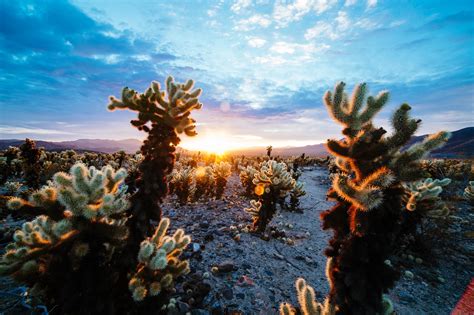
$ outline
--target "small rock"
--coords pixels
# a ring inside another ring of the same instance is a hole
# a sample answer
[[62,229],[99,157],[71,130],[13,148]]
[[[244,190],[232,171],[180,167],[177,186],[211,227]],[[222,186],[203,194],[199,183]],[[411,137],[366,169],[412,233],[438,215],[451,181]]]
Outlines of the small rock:
[[236,242],[240,242],[241,238],[241,236],[242,235],[238,234],[233,237],[233,238]]
[[192,246],[193,252],[198,252],[200,250],[201,246],[197,243],[193,243]]
[[227,288],[222,291],[222,295],[225,299],[229,300],[233,299],[234,293],[233,295],[233,290],[231,288]]
[[444,283],[445,281],[446,280],[442,277],[440,276],[437,278],[439,282]]
[[231,261],[226,261],[224,262],[223,262],[217,266],[219,272],[225,273],[234,271],[235,266],[233,262]]
[[415,261],[416,263],[421,264],[423,263],[423,260],[420,258],[416,258]]
[[410,271],[406,270],[405,272],[405,276],[409,279],[413,279],[414,278],[414,274]]

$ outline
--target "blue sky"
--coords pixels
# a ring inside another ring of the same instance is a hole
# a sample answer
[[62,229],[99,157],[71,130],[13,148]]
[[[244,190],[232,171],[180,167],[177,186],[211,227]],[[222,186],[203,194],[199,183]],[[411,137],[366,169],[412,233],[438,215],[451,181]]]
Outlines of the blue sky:
[[[419,134],[445,129],[452,130],[474,125],[474,7],[471,1],[408,1],[362,0],[272,1],[258,0],[216,1],[60,1],[0,1],[0,137],[57,140],[84,138],[102,138],[119,139],[144,136],[128,125],[134,114],[127,112],[107,112],[106,107],[108,95],[119,95],[123,85],[143,91],[153,79],[161,81],[170,73],[180,81],[191,77],[204,91],[202,98],[205,107],[194,115],[199,122],[198,131],[203,138],[221,137],[237,145],[303,145],[321,142],[340,133],[340,127],[331,121],[321,101],[323,93],[341,79],[351,88],[357,82],[367,82],[373,95],[384,89],[391,91],[391,102],[376,121],[388,127],[386,120],[400,102],[409,102],[413,108],[413,115],[424,120]],[[199,141],[186,139],[183,135],[184,145]]]

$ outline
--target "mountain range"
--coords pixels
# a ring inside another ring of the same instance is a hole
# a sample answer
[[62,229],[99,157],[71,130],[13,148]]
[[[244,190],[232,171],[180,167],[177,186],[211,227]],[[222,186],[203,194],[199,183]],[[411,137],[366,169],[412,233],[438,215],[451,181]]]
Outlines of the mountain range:
[[[53,142],[49,141],[35,140],[38,147],[43,147],[47,150],[54,151],[60,151],[70,149],[80,152],[88,151],[108,153],[112,153],[123,149],[126,153],[133,153],[140,149],[141,141],[134,139],[115,140],[97,139],[79,139],[72,141]],[[445,146],[433,152],[431,156],[438,158],[474,158],[474,127],[468,127],[453,132],[451,137]],[[296,156],[304,153],[308,156],[325,156],[329,154],[324,144],[316,144],[300,147],[292,147],[274,148],[272,152],[273,156]],[[254,156],[266,154],[266,147],[259,147],[243,148],[229,152],[229,154]],[[0,140],[0,150],[4,150],[10,146],[18,146],[22,144],[24,140],[12,139]],[[421,141],[428,135],[414,136],[409,143],[411,144]]]

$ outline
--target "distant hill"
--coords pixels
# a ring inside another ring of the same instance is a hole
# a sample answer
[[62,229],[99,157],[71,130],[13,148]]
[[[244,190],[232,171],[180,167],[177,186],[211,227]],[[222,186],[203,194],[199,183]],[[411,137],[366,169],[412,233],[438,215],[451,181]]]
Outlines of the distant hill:
[[[60,151],[70,149],[80,152],[87,151],[111,153],[122,150],[128,153],[133,153],[140,149],[141,141],[134,139],[116,140],[94,139],[80,139],[73,141],[51,142],[47,141],[35,140],[38,146],[53,151]],[[474,158],[474,127],[468,127],[453,132],[451,137],[446,145],[440,149],[433,152],[432,156],[439,158]],[[274,148],[272,152],[273,156],[296,156],[304,153],[308,156],[324,156],[329,155],[324,144],[316,144],[300,147],[296,147]],[[242,155],[253,156],[266,154],[266,147],[252,147],[232,151],[228,153],[236,155]],[[22,144],[24,140],[15,140],[0,140],[0,150],[4,150],[10,146],[18,146]],[[410,144],[422,141],[427,135],[413,137]],[[186,151],[181,149],[180,151]]]
[[[134,139],[116,140],[94,139],[80,139],[72,141],[52,142],[47,141],[35,140],[38,147],[43,147],[47,150],[52,151],[59,151],[71,149],[80,152],[87,151],[107,153],[111,153],[123,150],[128,153],[134,153],[140,149],[141,141]],[[4,150],[10,146],[19,146],[25,141],[15,139],[13,140],[0,140],[0,150]]]

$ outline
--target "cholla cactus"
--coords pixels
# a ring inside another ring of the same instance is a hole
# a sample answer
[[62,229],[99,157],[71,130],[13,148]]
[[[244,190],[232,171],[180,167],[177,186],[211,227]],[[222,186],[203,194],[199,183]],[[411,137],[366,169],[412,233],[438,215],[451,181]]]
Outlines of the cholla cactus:
[[[81,293],[75,298],[63,299],[65,292],[92,292],[105,290],[104,286],[113,286],[112,280],[105,275],[106,271],[103,266],[110,264],[113,251],[128,235],[125,210],[129,207],[128,198],[124,192],[126,188],[121,185],[127,173],[122,169],[116,172],[108,166],[99,171],[92,167],[88,169],[82,163],[75,164],[69,174],[57,173],[51,183],[31,195],[28,200],[13,198],[9,200],[8,207],[13,210],[39,215],[33,221],[24,223],[21,229],[15,232],[13,242],[7,245],[5,253],[0,262],[0,275],[12,275],[16,280],[33,287],[47,298],[47,303],[65,303],[61,306],[65,312],[78,311],[75,307],[80,303]],[[88,277],[98,282],[93,284],[87,281]],[[91,266],[98,266],[94,270]]]
[[260,168],[254,176],[253,183],[255,186],[255,194],[260,197],[258,201],[254,200],[250,201],[252,207],[244,209],[247,212],[253,217],[253,230],[261,233],[265,231],[266,227],[273,217],[276,211],[276,204],[283,198],[295,187],[296,183],[287,169],[287,165],[283,162],[279,163],[274,160],[271,160],[260,163]]
[[464,198],[472,204],[474,203],[474,181],[470,181],[468,186],[465,189],[463,194]]
[[176,194],[181,205],[185,204],[189,201],[190,195],[192,191],[192,186],[194,171],[191,167],[181,167],[183,168],[175,169],[171,174],[170,185],[172,185],[174,193]]
[[24,143],[20,146],[20,155],[22,163],[23,176],[29,187],[34,188],[38,188],[40,184],[40,176],[41,172],[42,164],[40,160],[42,153],[41,149],[36,148],[36,144],[34,141],[27,138]]
[[19,182],[15,181],[9,181],[4,184],[5,189],[6,193],[8,196],[16,196],[18,195],[20,190],[23,185]]
[[[402,150],[417,129],[420,121],[409,117],[410,105],[404,104],[395,112],[391,120],[395,134],[386,137],[384,128],[375,128],[372,123],[373,117],[381,110],[388,100],[389,92],[382,92],[376,97],[370,96],[366,98],[367,88],[365,84],[357,85],[350,99],[344,91],[345,83],[338,83],[333,93],[328,91],[324,97],[324,101],[332,117],[343,126],[344,140],[328,140],[327,147],[330,152],[337,157],[336,163],[342,172],[334,175],[332,188],[327,195],[338,202],[334,207],[321,215],[324,229],[333,229],[335,233],[325,254],[333,260],[329,273],[332,280],[329,299],[341,313],[380,313],[383,309],[383,301],[382,294],[392,287],[398,277],[398,273],[390,266],[383,263],[392,253],[401,223],[405,206],[402,199],[404,191],[400,183],[418,180],[421,176],[419,161],[431,151],[445,143],[449,137],[449,133],[443,132],[427,137],[423,142],[414,144],[406,150]],[[373,277],[374,271],[378,277]]]
[[253,197],[254,195],[255,185],[253,182],[254,177],[255,179],[255,174],[258,172],[257,169],[250,165],[245,167],[240,166],[239,168],[240,172],[240,175],[239,175],[241,183],[245,190],[245,196],[249,197]]
[[216,199],[221,199],[223,195],[225,188],[226,187],[228,178],[230,177],[232,173],[231,168],[232,170],[232,167],[230,163],[221,161],[217,163],[217,162],[212,165],[212,171],[215,182],[215,193]]
[[410,211],[421,211],[429,217],[444,217],[449,214],[449,210],[439,196],[443,189],[443,187],[448,185],[451,183],[451,179],[447,178],[441,180],[437,179],[427,178],[427,179],[405,184],[405,187],[407,191],[408,197],[406,201],[406,209]]
[[140,249],[138,255],[138,262],[137,271],[131,278],[129,282],[129,288],[135,301],[142,301],[148,296],[157,296],[164,291],[174,287],[174,279],[190,271],[188,261],[180,260],[179,257],[191,240],[190,235],[185,235],[184,230],[180,229],[176,230],[173,236],[167,236],[166,233],[170,223],[169,219],[162,218],[153,236],[143,241],[140,245]]
[[[298,301],[300,305],[301,313],[303,315],[336,315],[336,309],[330,304],[327,298],[324,304],[318,303],[316,300],[315,293],[314,289],[310,286],[306,284],[306,281],[302,278],[298,278],[295,284],[297,292]],[[285,303],[280,304],[280,315],[296,315],[297,313],[291,304]]]
[[305,195],[306,195],[306,191],[304,189],[304,183],[300,182],[296,182],[295,187],[291,190],[290,195],[290,209],[291,211],[295,211],[299,210],[300,203],[299,198]]
[[192,193],[194,201],[198,201],[201,197],[206,195],[210,197],[215,189],[215,181],[212,170],[212,167],[208,166],[203,167],[197,167],[194,173],[194,188]]
[[167,77],[165,91],[162,91],[159,82],[152,82],[150,87],[143,93],[139,93],[127,87],[123,89],[121,100],[111,96],[108,108],[112,110],[119,109],[128,109],[138,113],[137,119],[130,121],[133,126],[148,133],[148,137],[141,148],[141,153],[144,158],[139,167],[140,175],[136,181],[137,190],[131,198],[132,206],[132,217],[130,223],[133,227],[131,232],[134,237],[134,242],[139,242],[153,231],[153,227],[150,223],[150,219],[158,221],[162,218],[160,205],[167,193],[167,184],[166,177],[170,174],[174,167],[176,147],[180,141],[178,134],[184,133],[189,136],[196,136],[195,120],[190,117],[191,111],[203,107],[198,98],[201,93],[201,89],[192,90],[194,83],[191,79],[183,84],[175,83],[173,77]]

